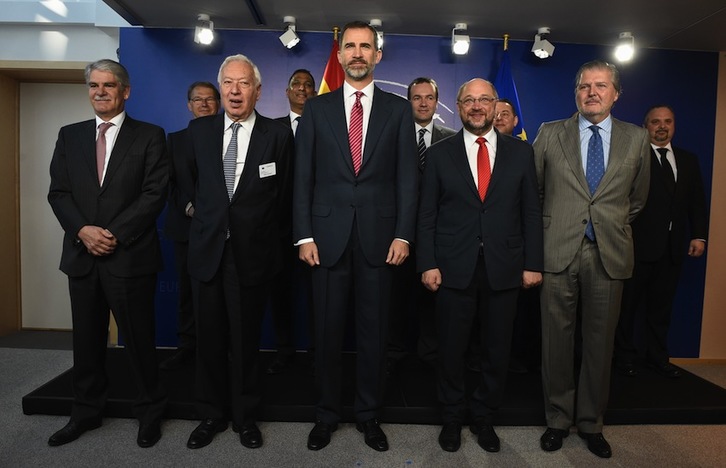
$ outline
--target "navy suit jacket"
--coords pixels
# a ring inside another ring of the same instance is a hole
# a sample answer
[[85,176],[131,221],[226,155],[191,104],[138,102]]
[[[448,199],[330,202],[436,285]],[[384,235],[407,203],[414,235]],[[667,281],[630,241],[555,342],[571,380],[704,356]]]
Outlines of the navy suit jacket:
[[308,100],[295,137],[296,151],[293,220],[293,237],[295,241],[312,237],[317,245],[322,267],[330,267],[338,261],[350,239],[355,218],[362,251],[369,263],[374,266],[384,266],[388,250],[394,238],[401,238],[410,242],[414,240],[418,179],[418,158],[411,107],[408,101],[375,87],[373,95],[360,172],[355,176],[349,145],[342,87],[337,90]]
[[[291,164],[294,151],[292,131],[281,123],[257,114],[242,174],[231,201],[227,194],[222,163],[224,114],[193,119],[188,126],[191,144],[190,158],[188,162],[195,184],[194,204],[195,208],[189,235],[189,274],[200,281],[210,281],[220,267],[228,229],[233,247],[240,280],[247,287],[267,282],[280,270],[282,263],[280,239],[290,226]],[[274,175],[263,175],[260,168],[264,165],[269,168],[274,164]]]
[[496,157],[488,191],[483,203],[480,198],[467,158],[462,130],[455,135],[431,146],[427,152],[427,162],[422,179],[417,236],[417,267],[420,272],[436,268],[440,269],[443,286],[463,290],[471,283],[482,245],[488,279],[492,290],[516,288],[521,285],[523,270],[543,271],[543,235],[542,220],[532,148],[526,143],[498,132]]
[[168,239],[179,242],[187,242],[191,220],[186,214],[186,208],[189,202],[193,203],[194,183],[186,161],[188,157],[185,153],[190,150],[190,142],[187,128],[168,135],[167,145],[170,165],[168,200],[164,233]]
[[651,149],[650,185],[646,205],[632,224],[636,260],[648,262],[655,261],[669,254],[675,264],[682,264],[691,239],[707,239],[708,229],[708,220],[702,179],[697,157],[693,154],[679,148],[673,147],[677,171],[676,189],[672,197],[668,194],[664,180],[662,167],[655,152]]
[[[95,262],[104,262],[111,273],[122,278],[156,273],[162,269],[162,259],[155,222],[164,205],[168,178],[168,163],[163,129],[155,125],[135,120],[126,115],[110,156],[103,185],[99,185],[96,166],[95,145],[96,134],[95,119],[69,125],[60,129],[50,168],[51,181],[48,200],[65,233],[60,268],[67,276],[80,277],[89,273]],[[95,225],[109,230],[117,239],[119,244],[109,256],[97,257],[89,253],[77,234],[84,225]]]

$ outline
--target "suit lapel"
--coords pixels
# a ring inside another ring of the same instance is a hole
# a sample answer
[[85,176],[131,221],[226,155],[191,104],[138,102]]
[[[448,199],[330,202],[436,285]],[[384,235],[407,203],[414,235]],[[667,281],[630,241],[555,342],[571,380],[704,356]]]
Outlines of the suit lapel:
[[81,151],[82,157],[88,167],[90,173],[98,185],[97,165],[96,158],[95,142],[96,138],[96,130],[95,119],[87,122],[87,124],[82,129],[82,134],[80,139],[81,143]]
[[474,181],[470,165],[469,164],[463,136],[463,130],[460,130],[456,135],[446,140],[443,144],[449,143],[451,164],[460,174],[475,197],[479,200],[479,196],[475,181]]
[[390,116],[389,106],[387,104],[388,95],[382,92],[378,87],[374,87],[374,91],[371,101],[371,111],[368,123],[367,132],[365,137],[365,141],[362,166],[367,165],[375,152],[375,149],[379,140],[378,136],[382,134],[383,130]]
[[335,139],[340,149],[340,153],[344,158],[344,162],[353,174],[352,159],[348,137],[347,119],[345,113],[345,109],[343,91],[342,85],[340,88],[319,98],[320,99],[327,99],[323,106],[321,106],[326,120],[331,129],[330,133]]
[[628,154],[632,145],[632,138],[628,133],[624,124],[612,117],[612,128],[611,141],[607,167],[602,179],[595,193],[595,196],[602,192],[613,179],[619,171],[620,167]]
[[115,141],[107,166],[103,184],[101,188],[103,191],[116,172],[121,166],[127,154],[129,149],[136,138],[137,122],[133,119],[126,115]]
[[558,137],[564,157],[583,190],[590,196],[590,193],[582,164],[580,144],[580,137],[578,121],[578,113],[574,116],[564,122],[564,130],[559,133]]

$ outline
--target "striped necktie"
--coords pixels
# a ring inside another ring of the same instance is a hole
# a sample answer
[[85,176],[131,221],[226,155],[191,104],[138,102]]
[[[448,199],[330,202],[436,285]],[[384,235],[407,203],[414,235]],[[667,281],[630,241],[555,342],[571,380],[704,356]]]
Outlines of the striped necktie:
[[242,125],[235,121],[231,126],[232,135],[223,159],[223,166],[225,181],[229,199],[231,200],[234,193],[235,176],[238,150],[237,135],[238,129]]
[[420,170],[423,170],[425,166],[426,160],[425,154],[427,149],[424,139],[424,135],[425,135],[427,131],[425,128],[421,128],[418,132],[418,144],[419,162],[419,166]]
[[363,109],[360,99],[363,94],[361,91],[355,91],[356,100],[351,110],[349,133],[349,144],[352,157],[352,161],[355,174],[357,176],[360,170],[362,162],[362,143],[363,121]]

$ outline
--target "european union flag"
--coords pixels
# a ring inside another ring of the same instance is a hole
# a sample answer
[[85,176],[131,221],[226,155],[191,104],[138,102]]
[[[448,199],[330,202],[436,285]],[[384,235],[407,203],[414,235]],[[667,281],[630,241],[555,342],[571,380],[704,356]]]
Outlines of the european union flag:
[[526,142],[527,136],[524,127],[524,121],[516,87],[511,71],[510,58],[509,53],[505,45],[499,69],[495,80],[494,85],[498,93],[499,98],[507,98],[512,102],[519,120],[517,125],[514,129],[513,134]]

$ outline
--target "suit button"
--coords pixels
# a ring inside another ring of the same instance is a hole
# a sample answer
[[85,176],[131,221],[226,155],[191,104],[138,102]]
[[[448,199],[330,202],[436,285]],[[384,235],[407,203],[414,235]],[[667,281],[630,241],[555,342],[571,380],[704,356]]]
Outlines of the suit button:
[[588,222],[588,220],[587,219],[583,219],[582,222],[582,224],[587,224]]

